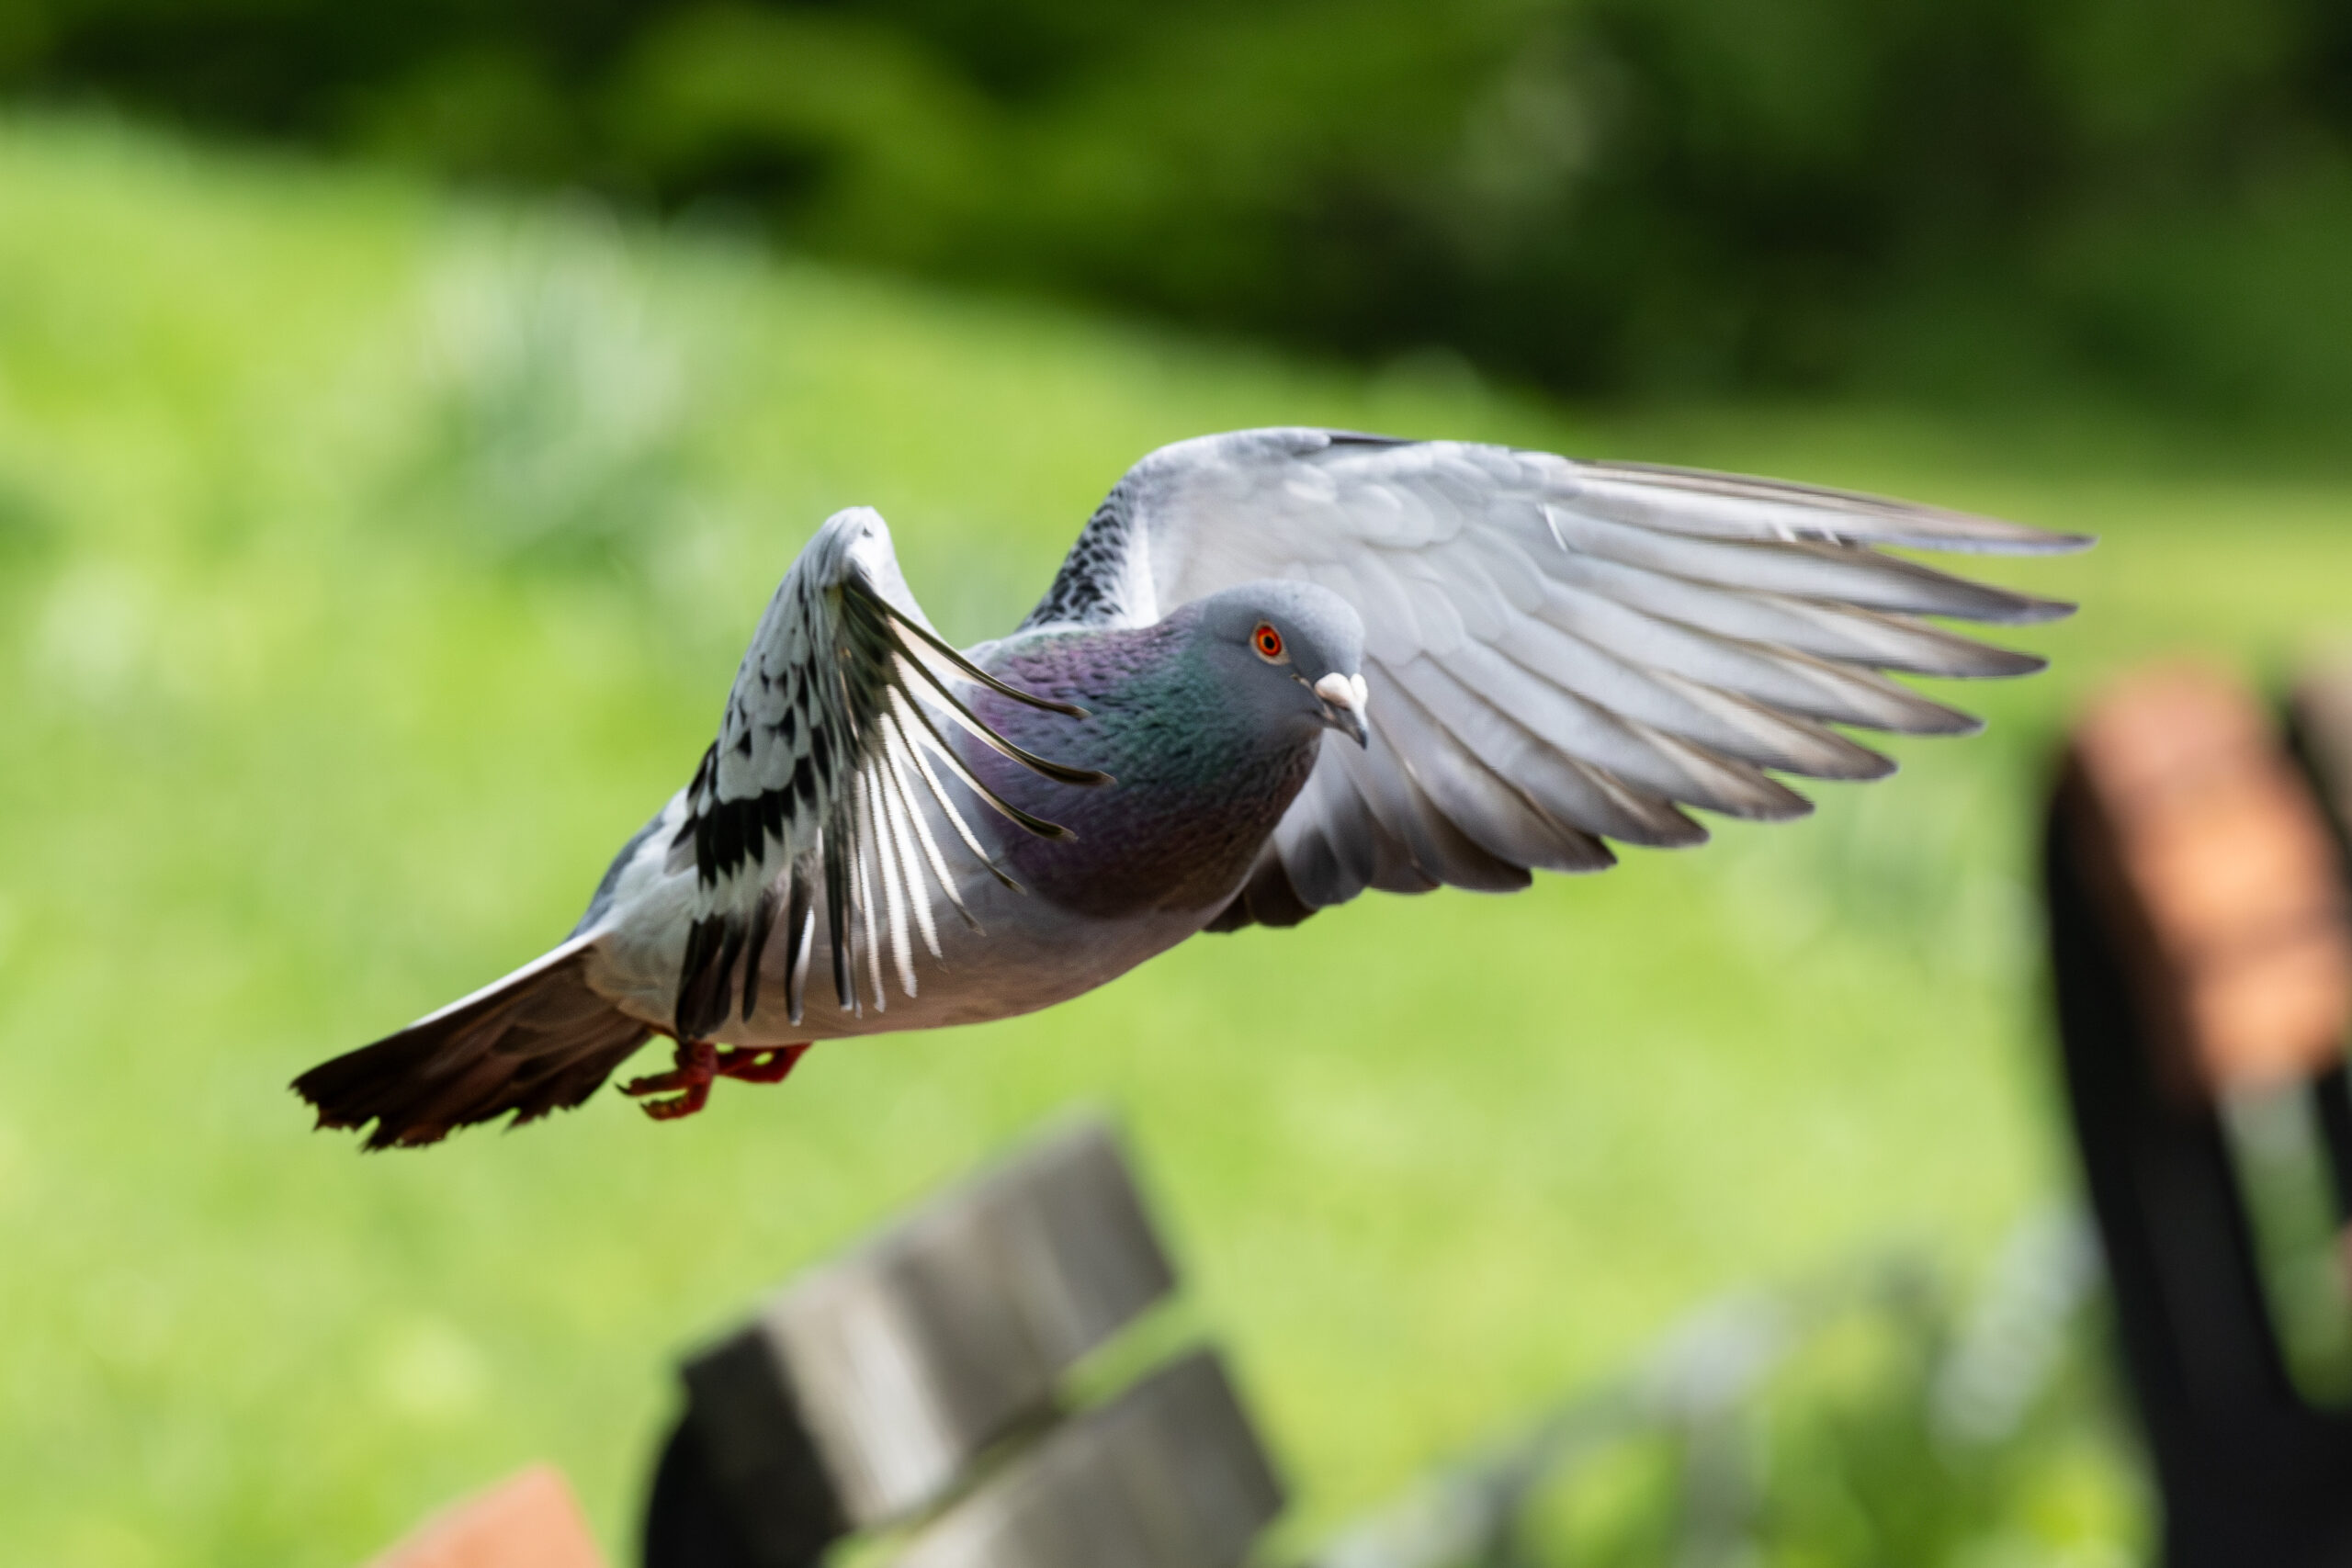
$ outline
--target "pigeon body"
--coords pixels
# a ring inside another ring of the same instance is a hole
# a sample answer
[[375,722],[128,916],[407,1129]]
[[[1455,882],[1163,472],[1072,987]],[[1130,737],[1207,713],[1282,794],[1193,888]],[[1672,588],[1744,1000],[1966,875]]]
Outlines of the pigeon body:
[[656,1115],[698,1108],[713,1076],[778,1078],[808,1042],[1005,1018],[1078,996],[1203,930],[1293,923],[1367,890],[1524,886],[1532,870],[1590,871],[1612,863],[1606,840],[1670,846],[1705,838],[1688,807],[1770,819],[1809,808],[1777,775],[1874,778],[1892,766],[1836,727],[1958,734],[1974,721],[1887,678],[1887,671],[1967,677],[2024,674],[2041,661],[1943,630],[1936,619],[2030,622],[2070,608],[1933,571],[1879,546],[2020,553],[2078,547],[2087,541],[1899,502],[1728,476],[1589,463],[1492,446],[1280,429],[1204,438],[1150,455],[1111,491],[1037,608],[1011,636],[959,653],[933,633],[901,577],[881,518],[861,508],[829,519],[794,563],[757,630],[695,779],[621,849],[569,941],[492,987],[296,1080],[327,1126],[373,1126],[368,1146],[432,1142],[459,1124],[576,1105],[653,1034],[677,1042],[678,1067],[628,1088],[680,1090]]
[[[956,876],[956,897],[972,918],[936,922],[937,963],[899,976],[887,933],[861,958],[883,968],[857,1002],[817,991],[796,1021],[787,1005],[790,943],[766,946],[757,1007],[725,1020],[723,1037],[735,1045],[763,1046],[987,1021],[1036,1010],[1093,988],[1195,932],[1229,902],[1272,829],[1306,779],[1331,716],[1328,704],[1286,671],[1353,674],[1363,636],[1354,611],[1336,596],[1305,584],[1261,583],[1185,606],[1148,627],[1058,627],[1025,633],[976,652],[975,663],[1013,686],[1084,710],[1085,717],[1051,712],[983,690],[971,705],[983,725],[1023,748],[1105,777],[1080,784],[1045,778],[966,735],[947,739],[957,759],[1001,798],[1066,829],[1068,837],[1042,837],[995,813],[971,813],[967,821],[1012,886],[971,858]],[[688,810],[684,791],[630,844],[607,877],[614,892],[580,929],[592,939],[589,983],[654,1030],[673,1024],[695,868],[670,869],[669,847]],[[1258,624],[1290,627],[1286,665],[1269,665],[1247,643]],[[820,922],[812,931],[808,968],[828,973],[833,946]],[[952,833],[939,801],[917,802],[934,842]]]

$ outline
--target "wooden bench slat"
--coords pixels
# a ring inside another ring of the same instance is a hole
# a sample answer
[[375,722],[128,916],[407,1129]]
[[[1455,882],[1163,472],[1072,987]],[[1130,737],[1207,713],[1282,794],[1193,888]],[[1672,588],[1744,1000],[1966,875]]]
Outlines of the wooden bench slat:
[[2180,664],[2141,672],[2113,685],[2086,710],[2073,734],[2059,808],[2071,814],[2083,879],[2118,933],[2133,987],[2176,1089],[2199,1097],[2272,1087],[2304,1077],[2341,1056],[2352,1010],[2352,937],[2337,848],[2310,787],[2274,738],[2268,713],[2242,683],[2200,665]]

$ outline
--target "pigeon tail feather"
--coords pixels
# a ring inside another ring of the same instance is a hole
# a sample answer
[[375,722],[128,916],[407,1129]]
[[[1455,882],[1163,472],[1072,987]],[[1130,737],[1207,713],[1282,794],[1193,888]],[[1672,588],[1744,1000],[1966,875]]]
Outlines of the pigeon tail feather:
[[584,977],[588,939],[576,939],[495,984],[390,1036],[315,1066],[293,1081],[295,1091],[318,1109],[321,1128],[357,1128],[376,1122],[364,1145],[368,1150],[430,1145],[455,1129],[512,1113],[516,1125],[583,1103],[653,1032],[591,990]]

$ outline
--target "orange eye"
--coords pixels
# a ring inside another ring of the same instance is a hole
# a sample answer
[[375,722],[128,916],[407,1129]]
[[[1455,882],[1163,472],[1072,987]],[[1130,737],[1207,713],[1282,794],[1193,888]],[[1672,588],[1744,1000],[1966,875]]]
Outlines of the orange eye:
[[1281,634],[1271,625],[1261,623],[1256,628],[1252,636],[1253,646],[1260,656],[1271,662],[1282,662],[1285,657],[1284,644]]

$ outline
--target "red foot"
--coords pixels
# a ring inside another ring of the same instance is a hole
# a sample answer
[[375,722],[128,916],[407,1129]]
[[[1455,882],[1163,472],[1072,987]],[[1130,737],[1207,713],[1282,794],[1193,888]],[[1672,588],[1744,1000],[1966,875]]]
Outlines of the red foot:
[[715,1068],[717,1075],[749,1083],[772,1084],[783,1082],[809,1047],[810,1043],[799,1043],[776,1047],[760,1048],[728,1048],[718,1052]]
[[[673,1068],[668,1072],[634,1079],[622,1086],[622,1093],[643,1100],[642,1110],[658,1122],[678,1119],[701,1111],[707,1102],[714,1078],[724,1077],[752,1083],[782,1082],[809,1047],[806,1043],[763,1048],[718,1048],[708,1042],[679,1042],[675,1045]],[[669,1098],[642,1099],[663,1094]]]
[[655,1121],[677,1119],[701,1111],[707,1103],[716,1066],[717,1050],[709,1042],[675,1042],[673,1068],[669,1072],[633,1079],[621,1087],[624,1094],[638,1098],[680,1091],[670,1098],[645,1100],[641,1109]]

